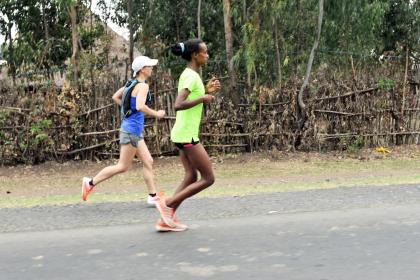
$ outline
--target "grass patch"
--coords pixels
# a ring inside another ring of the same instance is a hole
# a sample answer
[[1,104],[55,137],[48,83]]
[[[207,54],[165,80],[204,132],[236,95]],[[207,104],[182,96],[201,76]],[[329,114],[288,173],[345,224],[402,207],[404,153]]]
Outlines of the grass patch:
[[[340,187],[363,186],[379,186],[420,183],[420,157],[411,155],[391,158],[380,158],[376,157],[364,160],[327,155],[298,153],[284,158],[273,158],[268,154],[250,155],[240,155],[220,161],[213,159],[216,178],[216,184],[198,195],[200,197],[229,196],[239,196],[267,192],[302,191],[313,189],[324,189]],[[97,163],[72,163],[47,165],[35,167],[18,167],[7,170],[8,176],[3,176],[0,169],[0,208],[21,207],[31,207],[39,205],[65,205],[82,203],[80,195],[80,183],[83,176],[95,174],[111,162]],[[142,179],[141,165],[137,164],[128,172],[114,177],[98,186],[94,193],[90,195],[88,203],[139,201],[146,199],[147,192]],[[169,196],[181,180],[183,175],[183,169],[176,157],[169,160],[156,161],[155,174],[157,186],[164,189]]]

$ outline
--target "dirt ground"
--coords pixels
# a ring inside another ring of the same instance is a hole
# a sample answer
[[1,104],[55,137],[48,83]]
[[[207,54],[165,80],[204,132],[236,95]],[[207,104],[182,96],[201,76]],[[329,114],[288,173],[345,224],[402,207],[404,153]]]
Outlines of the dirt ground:
[[[313,152],[306,153],[302,152],[291,153],[276,151],[247,154],[232,154],[211,157],[216,176],[216,182],[214,186],[203,192],[203,196],[228,195],[240,195],[264,192],[293,191],[320,188],[332,188],[342,186],[369,185],[383,185],[420,183],[420,166],[419,145],[390,148],[390,153],[385,154],[372,149],[362,150],[355,154],[344,152],[319,153]],[[74,161],[62,163],[50,162],[34,166],[26,166],[0,167],[0,207],[30,206],[42,204],[80,203],[80,185],[82,176],[93,176],[101,169],[118,161],[110,160],[101,162],[81,161]],[[143,182],[140,162],[135,162],[130,170],[126,173],[118,175],[97,186],[93,200],[98,202],[107,201],[128,201],[142,199],[148,193]],[[183,175],[183,168],[177,157],[155,158],[154,164],[156,181],[158,188],[169,192],[173,190],[181,180]]]

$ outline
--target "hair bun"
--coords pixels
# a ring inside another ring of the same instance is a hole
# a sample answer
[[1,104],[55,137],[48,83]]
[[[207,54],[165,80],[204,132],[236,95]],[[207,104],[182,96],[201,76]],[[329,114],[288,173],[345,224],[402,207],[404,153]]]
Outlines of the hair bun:
[[171,51],[174,55],[179,56],[181,56],[183,52],[183,49],[180,43],[177,43],[171,46]]
[[204,42],[200,39],[191,39],[184,42],[178,43],[175,44],[170,47],[172,53],[177,56],[181,56],[184,60],[191,61],[193,53],[201,51],[200,50],[200,44]]

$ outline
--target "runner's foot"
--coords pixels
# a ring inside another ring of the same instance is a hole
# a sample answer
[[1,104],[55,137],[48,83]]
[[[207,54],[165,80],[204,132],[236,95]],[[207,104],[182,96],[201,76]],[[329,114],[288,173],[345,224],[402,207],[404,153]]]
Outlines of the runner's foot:
[[93,186],[89,183],[91,180],[91,178],[84,177],[82,181],[82,198],[85,202],[86,201],[89,194],[93,189]]
[[170,231],[177,232],[184,231],[188,228],[186,225],[178,224],[180,223],[175,224],[178,226],[174,227],[171,227],[164,223],[162,219],[159,219],[155,226],[155,229],[160,232],[166,232]]
[[153,197],[150,195],[148,195],[147,202],[148,205],[152,207],[152,206],[154,207],[156,203],[156,201],[158,197],[158,195],[153,196]]

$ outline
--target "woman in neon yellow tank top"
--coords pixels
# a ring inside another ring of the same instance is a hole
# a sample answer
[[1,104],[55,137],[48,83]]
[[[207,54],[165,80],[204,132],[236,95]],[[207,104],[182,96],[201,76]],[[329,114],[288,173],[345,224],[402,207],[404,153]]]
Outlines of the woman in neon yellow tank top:
[[[184,167],[185,175],[183,180],[171,198],[165,198],[161,195],[158,199],[156,206],[161,214],[161,218],[156,225],[156,230],[161,231],[181,231],[187,229],[187,226],[178,222],[175,217],[175,212],[184,200],[194,195],[212,185],[215,180],[211,162],[208,155],[203,146],[199,141],[199,130],[202,114],[203,104],[208,104],[214,100],[213,94],[217,92],[220,88],[220,82],[215,79],[211,79],[207,86],[204,86],[199,73],[200,68],[207,63],[209,57],[206,44],[202,41],[198,39],[193,39],[185,42],[176,44],[170,48],[172,53],[183,58],[187,61],[187,66],[180,77],[178,85],[178,95],[175,101],[176,119],[175,123],[171,131],[171,140],[178,147],[181,161]],[[198,181],[197,170],[202,177]]]

